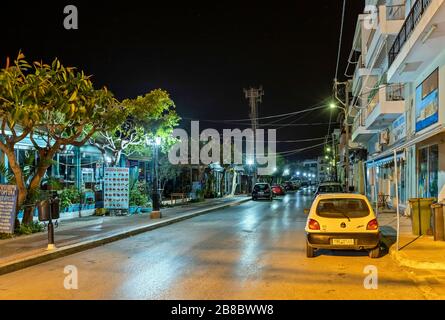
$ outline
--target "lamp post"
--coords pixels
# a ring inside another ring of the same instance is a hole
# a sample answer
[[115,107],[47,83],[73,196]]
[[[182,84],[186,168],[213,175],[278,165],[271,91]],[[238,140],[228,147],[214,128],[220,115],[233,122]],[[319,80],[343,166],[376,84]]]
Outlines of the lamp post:
[[159,147],[161,144],[161,139],[160,137],[156,137],[154,142],[153,145],[154,146],[153,153],[153,163],[152,186],[152,198],[153,208],[152,212],[150,216],[153,219],[158,219],[162,217],[162,215],[160,209],[160,199],[158,183],[158,151]]
[[[345,180],[346,190],[349,190],[349,138],[349,126],[347,120],[348,115],[348,111],[346,107],[337,106],[336,104],[332,103],[330,105],[331,110],[336,108],[341,109],[344,113],[344,123],[346,139],[345,148]],[[348,94],[346,94],[346,98],[347,97],[345,106],[347,106],[349,102]]]
[[[253,159],[249,158],[246,163],[247,163],[249,170],[249,177],[252,173],[253,176],[252,166],[254,165],[254,163]],[[252,175],[252,179],[249,181],[250,185],[250,192],[254,191],[253,190],[254,184],[253,180],[254,182],[254,178]]]

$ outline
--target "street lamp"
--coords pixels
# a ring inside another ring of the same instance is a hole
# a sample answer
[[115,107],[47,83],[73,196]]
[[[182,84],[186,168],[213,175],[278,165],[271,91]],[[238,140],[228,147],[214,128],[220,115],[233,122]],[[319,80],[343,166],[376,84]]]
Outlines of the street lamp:
[[296,173],[297,176],[300,176],[301,173],[298,171]]
[[161,143],[162,142],[161,137],[156,137],[153,144],[154,148],[153,159],[153,163],[152,186],[152,195],[153,209],[151,214],[151,218],[154,219],[161,218],[162,216],[160,209],[160,198],[158,182],[158,150]]

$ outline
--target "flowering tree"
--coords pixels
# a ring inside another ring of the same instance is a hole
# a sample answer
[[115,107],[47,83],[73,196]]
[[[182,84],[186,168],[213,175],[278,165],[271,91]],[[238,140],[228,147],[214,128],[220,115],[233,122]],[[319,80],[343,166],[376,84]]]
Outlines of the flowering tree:
[[111,156],[111,166],[118,166],[122,155],[129,156],[136,154],[146,154],[147,142],[157,136],[164,138],[164,146],[169,144],[170,137],[174,127],[178,124],[179,118],[176,113],[174,103],[170,98],[168,93],[160,89],[156,89],[142,96],[132,99],[127,99],[120,103],[120,107],[123,111],[118,115],[123,118],[125,122],[114,121],[115,125],[108,130],[96,132],[90,139],[90,143],[96,146],[104,155],[108,152]]
[[[64,67],[57,58],[50,65],[42,62],[28,63],[21,52],[12,64],[8,59],[5,67],[0,70],[0,129],[3,140],[0,140],[0,148],[6,155],[18,189],[18,209],[22,208],[24,204],[34,204],[42,180],[56,153],[69,145],[80,146],[84,144],[97,132],[105,131],[122,122],[122,109],[117,104],[111,93],[105,88],[97,90],[93,87],[90,77],[74,68]],[[14,152],[15,146],[28,136],[38,154],[36,169],[26,182],[22,170]],[[32,207],[26,207],[23,222],[28,223],[32,221]]]

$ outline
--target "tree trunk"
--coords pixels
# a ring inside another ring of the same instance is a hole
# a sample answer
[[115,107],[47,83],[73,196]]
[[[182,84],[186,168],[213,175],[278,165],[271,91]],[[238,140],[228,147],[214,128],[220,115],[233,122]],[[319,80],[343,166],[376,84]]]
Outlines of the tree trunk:
[[16,227],[19,227],[20,223],[18,219],[18,214],[27,197],[27,190],[23,175],[22,169],[16,160],[15,154],[13,150],[3,150],[8,159],[9,166],[14,175],[17,187],[18,195],[16,209],[16,219],[15,223]]
[[41,165],[44,163],[48,163],[52,160],[54,155],[58,148],[54,147],[48,151],[43,151],[39,152],[40,159],[39,160],[39,164],[37,170],[32,178],[27,190],[27,199],[26,199],[30,206],[25,207],[22,223],[26,224],[30,224],[33,220],[34,206],[31,206],[34,199],[30,199],[33,195],[33,190],[39,191],[41,182],[47,170],[51,165]]

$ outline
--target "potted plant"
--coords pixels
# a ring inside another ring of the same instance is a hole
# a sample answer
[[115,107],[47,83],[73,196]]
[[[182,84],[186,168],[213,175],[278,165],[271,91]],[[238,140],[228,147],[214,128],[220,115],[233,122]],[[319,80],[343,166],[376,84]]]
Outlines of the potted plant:
[[58,196],[60,200],[60,204],[62,212],[75,212],[80,210],[80,201],[81,195],[77,187],[70,187],[62,190],[58,192]]
[[129,212],[131,214],[138,213],[142,211],[142,208],[146,209],[149,205],[149,199],[146,192],[146,186],[145,184],[140,182],[136,182],[130,190],[130,194],[129,205],[130,205]]

